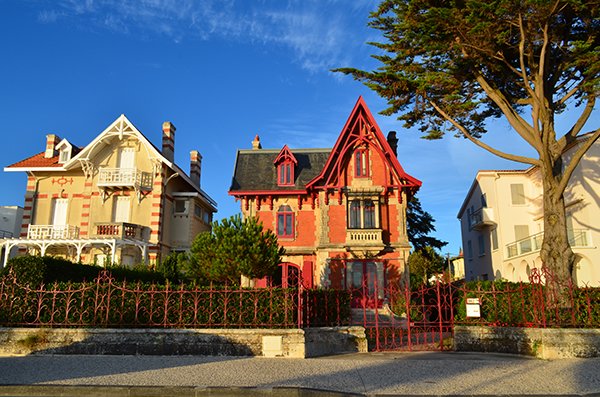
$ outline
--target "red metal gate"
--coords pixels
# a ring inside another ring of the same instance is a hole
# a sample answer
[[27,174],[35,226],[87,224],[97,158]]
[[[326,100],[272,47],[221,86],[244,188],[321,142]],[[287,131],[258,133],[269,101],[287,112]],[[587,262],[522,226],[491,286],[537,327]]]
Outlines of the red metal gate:
[[[352,294],[362,299],[353,299],[353,302],[362,302],[361,306],[352,308],[352,323],[365,327],[369,344],[369,349],[375,351],[398,350],[414,351],[431,350],[450,350],[453,333],[454,308],[453,303],[457,294],[451,283],[443,283],[438,281],[431,285],[424,285],[413,289],[399,284],[395,286],[389,285],[382,288],[377,285],[371,286],[363,284],[360,288],[353,289]],[[372,301],[381,301],[382,305],[371,305]]]

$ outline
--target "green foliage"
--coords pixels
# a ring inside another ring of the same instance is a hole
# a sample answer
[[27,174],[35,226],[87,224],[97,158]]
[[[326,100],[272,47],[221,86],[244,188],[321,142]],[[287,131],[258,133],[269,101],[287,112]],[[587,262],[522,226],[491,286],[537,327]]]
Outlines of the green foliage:
[[408,262],[410,274],[410,279],[411,285],[416,285],[424,283],[427,283],[428,278],[432,275],[442,273],[446,264],[445,259],[432,248],[427,246],[419,250],[412,252],[408,258]]
[[209,281],[235,284],[239,283],[241,275],[251,278],[260,278],[273,275],[281,261],[281,256],[286,252],[278,244],[276,235],[270,230],[263,227],[256,218],[250,217],[243,220],[239,215],[213,223],[211,232],[200,233],[193,242],[190,257],[185,270],[186,277],[199,283],[205,283]]
[[156,271],[162,274],[165,279],[172,283],[179,283],[182,279],[181,271],[187,266],[188,256],[187,254],[182,252],[178,253],[174,253],[176,252],[170,254],[156,265]]
[[[400,119],[405,121],[408,127],[418,125],[426,138],[435,139],[443,136],[443,130],[464,134],[456,125],[464,126],[475,137],[485,132],[485,120],[505,114],[510,122],[514,121],[512,111],[518,111],[545,97],[548,113],[558,113],[564,110],[567,99],[589,99],[598,95],[600,86],[599,3],[574,0],[562,0],[555,2],[531,0],[469,0],[460,2],[425,0],[384,0],[370,17],[369,25],[382,32],[385,39],[382,43],[369,43],[384,52],[372,57],[381,62],[381,68],[371,72],[350,68],[341,68],[336,71],[352,75],[388,100],[389,108],[382,113],[389,115],[400,112]],[[531,87],[541,85],[538,91],[533,92]],[[448,123],[450,118],[458,124]]]
[[417,251],[424,249],[426,247],[432,247],[436,249],[440,249],[448,243],[433,237],[429,236],[430,233],[435,232],[434,219],[430,214],[422,209],[419,199],[415,195],[408,201],[406,214],[407,224],[407,233],[414,250]]
[[[8,261],[7,267],[0,272],[0,277],[8,274],[11,270],[19,283],[36,287],[43,283],[48,284],[55,282],[76,282],[91,281],[98,277],[99,273],[106,268],[98,266],[74,263],[64,259],[55,257],[47,256],[42,257],[25,255],[12,258]],[[123,280],[165,283],[165,277],[161,273],[153,271],[144,266],[136,268],[129,268],[116,265],[112,265],[107,267],[115,279]]]
[[[600,288],[559,288],[569,306],[559,307],[548,301],[548,287],[543,285],[524,283],[515,283],[504,281],[473,281],[465,284],[463,293],[458,302],[455,312],[455,318],[457,322],[467,324],[489,324],[499,326],[524,326],[531,327],[550,326],[583,327],[600,327]],[[478,298],[480,302],[481,318],[466,318],[466,298]]]

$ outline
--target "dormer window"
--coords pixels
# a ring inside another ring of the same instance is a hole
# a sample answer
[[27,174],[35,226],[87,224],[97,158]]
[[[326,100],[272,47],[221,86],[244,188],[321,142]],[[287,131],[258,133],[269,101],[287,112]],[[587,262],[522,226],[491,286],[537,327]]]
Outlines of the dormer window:
[[71,159],[72,153],[72,145],[65,139],[62,140],[62,141],[57,144],[55,148],[58,152],[59,154],[59,158],[58,163],[63,164],[67,162]]
[[294,179],[293,167],[293,163],[289,162],[284,162],[278,166],[278,186],[286,186],[293,185]]
[[368,149],[364,148],[357,148],[354,153],[354,166],[355,171],[354,176],[357,177],[368,177],[369,175],[368,153]]
[[286,144],[280,152],[276,159],[275,158],[274,164],[277,168],[277,182],[278,186],[293,186],[295,182],[295,166],[297,165],[297,161],[295,157],[291,152]]

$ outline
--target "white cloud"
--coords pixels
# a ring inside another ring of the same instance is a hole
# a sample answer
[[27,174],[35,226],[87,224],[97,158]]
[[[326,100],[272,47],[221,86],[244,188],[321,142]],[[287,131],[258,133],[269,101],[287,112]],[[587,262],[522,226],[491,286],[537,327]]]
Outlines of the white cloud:
[[350,64],[350,54],[356,54],[362,47],[367,36],[366,17],[374,7],[374,0],[353,1],[349,4],[344,1],[303,1],[291,0],[287,2],[267,0],[244,1],[204,0],[136,0],[132,1],[110,0],[63,0],[55,2],[47,1],[45,11],[39,12],[38,19],[42,22],[49,23],[62,20],[85,27],[90,24],[124,34],[140,32],[165,36],[176,42],[184,40],[206,40],[216,37],[265,45],[274,44],[283,46],[292,52],[294,61],[309,72],[325,71],[336,66]]

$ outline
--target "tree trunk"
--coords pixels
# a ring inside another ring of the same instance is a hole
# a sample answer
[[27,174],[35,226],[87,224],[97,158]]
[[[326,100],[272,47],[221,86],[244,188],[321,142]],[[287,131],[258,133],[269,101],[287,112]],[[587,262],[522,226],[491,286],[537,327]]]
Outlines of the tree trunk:
[[555,195],[558,184],[558,178],[554,176],[552,170],[545,170],[541,168],[544,189],[543,198],[544,232],[542,246],[540,255],[543,264],[551,273],[556,280],[561,284],[568,283],[572,278],[572,271],[575,258],[569,243],[566,225],[566,214],[563,194]]

